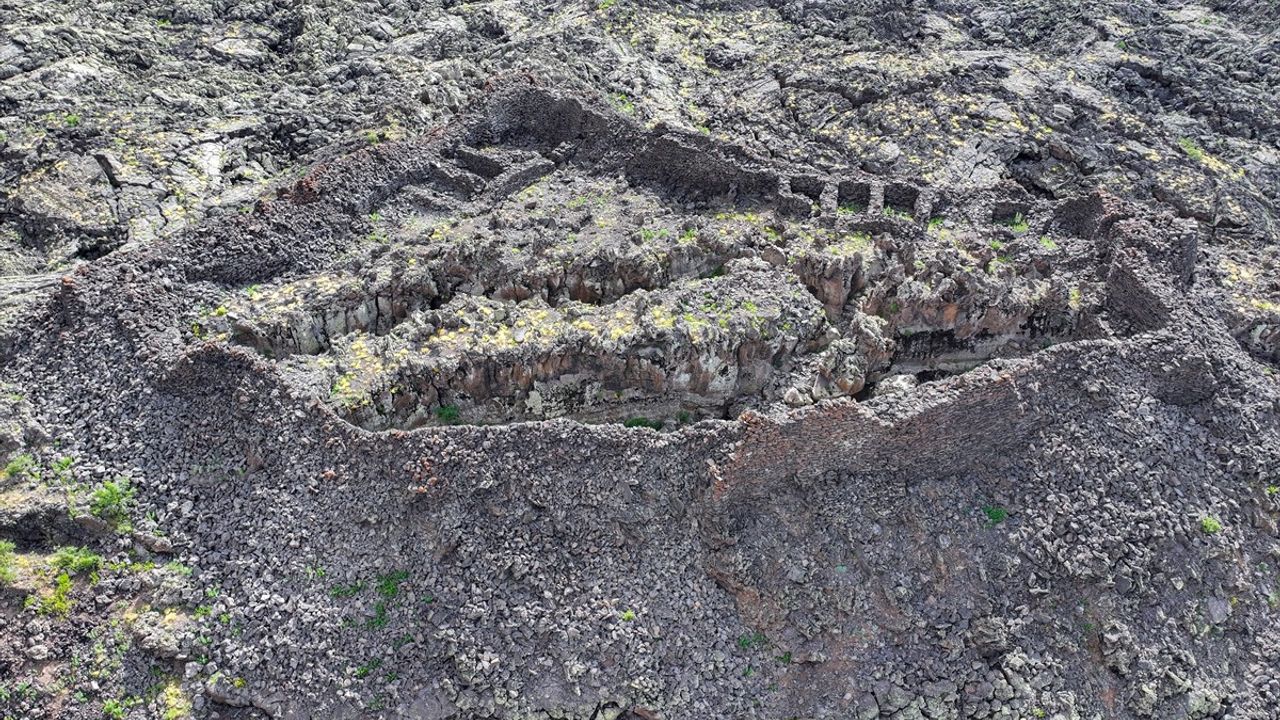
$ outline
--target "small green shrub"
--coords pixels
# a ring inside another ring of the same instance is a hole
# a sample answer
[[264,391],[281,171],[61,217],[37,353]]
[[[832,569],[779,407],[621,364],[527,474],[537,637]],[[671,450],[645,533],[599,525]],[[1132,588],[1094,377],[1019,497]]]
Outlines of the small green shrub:
[[360,582],[356,582],[349,585],[343,585],[335,586],[330,592],[331,597],[338,598],[349,598],[359,593],[365,586]]
[[379,578],[376,590],[382,596],[389,599],[395,598],[398,594],[399,590],[401,584],[408,580],[409,572],[401,570],[385,575]]
[[1009,514],[1005,508],[997,506],[983,506],[982,511],[987,518],[987,527],[993,527],[1001,523],[1007,519]]
[[1213,535],[1223,530],[1223,526],[1219,520],[1211,516],[1203,516],[1200,522],[1201,530],[1206,534]]
[[14,551],[15,547],[14,543],[10,541],[0,540],[0,584],[6,584],[14,582],[16,578],[16,572],[14,568],[15,555]]
[[61,572],[56,579],[53,592],[49,596],[43,597],[37,595],[29,596],[26,602],[28,607],[34,607],[40,614],[64,617],[69,614],[71,607],[70,592],[72,588],[71,576],[66,572]]
[[630,622],[636,620],[637,615],[633,609],[627,609],[622,613],[620,617],[622,621],[626,622]]
[[1028,231],[1030,227],[1029,223],[1021,212],[1017,212],[1008,222],[1008,226],[1016,233],[1023,233]]
[[115,699],[108,699],[103,703],[102,712],[105,717],[114,720],[123,720],[127,711],[126,705],[120,701]]
[[375,615],[366,621],[366,627],[373,629],[380,629],[386,627],[389,621],[387,609],[387,603],[380,602],[375,605]]
[[73,457],[65,456],[55,460],[50,467],[56,480],[61,484],[66,485],[72,482],[71,468],[75,461]]
[[176,680],[171,680],[163,689],[160,694],[160,698],[163,704],[162,720],[180,720],[191,716],[192,706],[190,701]]
[[661,430],[664,425],[663,420],[652,420],[642,417],[633,417],[624,421],[624,427],[631,428],[636,428],[640,427],[649,428],[655,430]]
[[72,113],[64,116],[64,122],[67,127],[78,127],[81,123],[81,115]]
[[441,422],[450,425],[455,425],[460,423],[460,409],[455,405],[444,405],[436,409],[436,417]]
[[747,650],[763,646],[766,642],[766,636],[761,632],[755,632],[740,636],[737,640],[738,647],[743,650]]
[[1193,140],[1189,138],[1184,137],[1178,139],[1178,146],[1192,159],[1198,161],[1203,161],[1205,154],[1202,148]]
[[97,570],[102,564],[103,560],[100,556],[84,547],[62,547],[57,550],[53,558],[52,563],[56,568],[64,570],[73,575]]
[[129,485],[127,478],[121,477],[113,481],[107,481],[98,486],[93,492],[90,501],[90,511],[93,515],[109,522],[120,532],[127,532],[131,527],[129,521],[128,509],[133,497],[134,491]]
[[34,457],[28,454],[20,454],[11,459],[4,468],[0,472],[0,479],[12,478],[16,479],[36,476],[35,468],[36,464]]

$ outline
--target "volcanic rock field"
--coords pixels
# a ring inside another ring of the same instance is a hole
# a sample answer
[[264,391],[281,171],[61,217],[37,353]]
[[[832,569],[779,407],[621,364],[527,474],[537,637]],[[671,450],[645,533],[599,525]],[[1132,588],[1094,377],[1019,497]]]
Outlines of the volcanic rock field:
[[1280,720],[1280,5],[1273,0],[704,0],[446,1],[437,0],[0,0],[0,720],[384,719],[657,720]]

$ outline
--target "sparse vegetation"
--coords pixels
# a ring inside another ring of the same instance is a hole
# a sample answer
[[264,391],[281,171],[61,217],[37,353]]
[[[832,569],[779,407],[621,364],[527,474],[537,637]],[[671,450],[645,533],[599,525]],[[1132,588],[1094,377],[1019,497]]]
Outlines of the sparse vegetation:
[[641,238],[644,242],[649,242],[668,237],[670,233],[666,228],[641,228],[639,231]]
[[192,705],[176,680],[172,680],[166,684],[161,692],[161,702],[163,707],[162,720],[180,720],[191,716]]
[[1192,138],[1182,137],[1177,142],[1179,146],[1190,159],[1201,162],[1205,159],[1205,152]]
[[37,594],[28,597],[25,606],[35,608],[40,614],[67,617],[73,604],[70,598],[72,583],[70,575],[66,572],[62,572],[55,578],[53,591],[48,595]]
[[637,616],[634,610],[630,609],[621,612],[620,619],[625,622],[630,622],[635,620]]
[[647,428],[655,430],[661,430],[664,426],[663,420],[653,420],[643,417],[633,417],[624,421],[624,427],[631,428]]
[[62,547],[57,550],[52,560],[53,566],[74,575],[98,570],[103,563],[101,556],[83,547]]
[[395,598],[399,593],[400,585],[408,580],[409,574],[407,571],[396,571],[379,578],[376,588],[379,595],[389,599]]
[[437,408],[435,412],[438,421],[448,425],[458,425],[461,421],[461,414],[458,405],[444,405]]
[[737,640],[738,647],[743,650],[747,650],[762,647],[766,644],[767,640],[763,632],[757,632],[741,635]]
[[998,506],[985,506],[981,509],[987,519],[986,527],[993,527],[1003,522],[1008,518],[1009,514],[1005,508]]
[[374,671],[381,667],[382,663],[381,659],[373,659],[367,663],[356,668],[355,677],[362,679],[369,676]]
[[119,700],[113,698],[103,702],[102,711],[104,717],[114,720],[122,720],[126,717],[127,708],[126,704]]
[[1022,212],[1017,212],[1008,220],[1007,225],[1014,233],[1019,234],[1027,232],[1030,228],[1029,223]]
[[5,540],[0,540],[0,584],[8,584],[16,581],[16,572],[14,566],[16,557],[14,552],[15,546],[13,542]]
[[373,629],[380,629],[387,626],[389,622],[388,610],[386,602],[378,602],[375,606],[375,611],[373,616],[366,621],[366,627]]
[[92,491],[89,507],[91,514],[110,523],[117,531],[123,533],[131,530],[128,511],[134,492],[127,478],[120,477],[115,480],[104,482]]
[[1200,525],[1202,532],[1209,535],[1217,534],[1223,530],[1223,524],[1215,517],[1207,515],[1201,518]]
[[359,582],[349,584],[336,586],[330,591],[330,595],[335,598],[346,598],[354,596],[364,589],[363,583]]
[[0,473],[0,479],[22,479],[30,477],[36,477],[36,462],[34,456],[27,454],[19,454],[10,460]]

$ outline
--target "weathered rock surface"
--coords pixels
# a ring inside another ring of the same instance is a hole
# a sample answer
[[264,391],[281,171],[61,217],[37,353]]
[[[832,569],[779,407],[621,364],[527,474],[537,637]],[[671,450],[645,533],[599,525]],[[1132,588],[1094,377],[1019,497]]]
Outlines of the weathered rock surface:
[[8,3],[0,19],[0,540],[0,668],[0,715],[24,718],[514,718],[1275,719],[1280,702],[1280,387],[1280,284],[1275,243],[1280,170],[1276,10],[1266,3],[889,1],[742,3],[217,3]]

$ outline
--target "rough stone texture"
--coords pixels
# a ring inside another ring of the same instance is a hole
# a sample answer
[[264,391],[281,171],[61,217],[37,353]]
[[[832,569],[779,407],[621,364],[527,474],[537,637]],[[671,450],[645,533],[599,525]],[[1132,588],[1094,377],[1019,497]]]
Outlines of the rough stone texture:
[[[1280,717],[1280,410],[1275,207],[1280,180],[1276,10],[1267,3],[890,1],[741,3],[182,3],[0,3],[0,537],[16,546],[0,579],[0,718],[516,718],[1271,719]],[[71,547],[101,556],[81,568]]]

